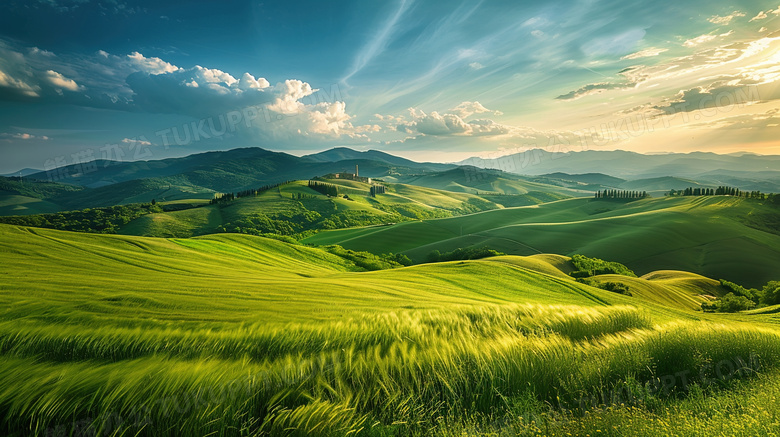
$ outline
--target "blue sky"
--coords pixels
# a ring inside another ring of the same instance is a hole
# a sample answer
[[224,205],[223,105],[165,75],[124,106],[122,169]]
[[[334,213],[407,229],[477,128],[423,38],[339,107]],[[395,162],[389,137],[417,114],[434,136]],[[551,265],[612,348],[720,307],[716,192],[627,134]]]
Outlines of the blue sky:
[[50,0],[9,1],[0,4],[0,174],[26,167],[43,169],[87,159],[158,159],[209,150],[251,146],[303,154],[338,146],[381,150],[419,160],[455,161],[472,156],[494,157],[535,147],[555,151],[623,149],[649,153],[702,151],[780,154],[780,5],[777,0],[748,2],[696,1],[625,2],[621,1],[429,1],[253,2]]

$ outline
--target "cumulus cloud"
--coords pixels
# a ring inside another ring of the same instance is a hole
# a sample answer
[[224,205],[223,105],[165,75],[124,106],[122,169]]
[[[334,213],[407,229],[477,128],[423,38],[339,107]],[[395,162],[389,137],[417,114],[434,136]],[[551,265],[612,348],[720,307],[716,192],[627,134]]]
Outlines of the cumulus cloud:
[[[152,57],[148,58],[138,52],[134,52],[126,56],[131,64],[135,66],[138,70],[153,74],[171,73],[179,70],[179,68],[174,65],[164,61],[157,57]],[[102,56],[107,57],[107,53],[101,51],[98,53]]]
[[707,19],[710,22],[716,24],[724,25],[728,25],[734,18],[740,17],[744,17],[746,13],[739,11],[734,10],[730,15],[723,16],[714,15]]
[[660,54],[669,50],[665,48],[658,48],[650,47],[652,48],[645,49],[622,57],[621,60],[630,60],[648,57],[658,56]]
[[[264,91],[270,86],[264,78],[255,78],[249,73],[244,74],[240,80],[221,70],[196,66],[189,69],[177,69],[171,72],[155,73],[136,72],[127,77],[126,81],[132,91],[132,102],[138,108],[149,112],[185,114],[199,116],[238,109],[248,106],[264,104],[273,101],[275,97],[272,93]],[[288,93],[279,98],[294,100]]]

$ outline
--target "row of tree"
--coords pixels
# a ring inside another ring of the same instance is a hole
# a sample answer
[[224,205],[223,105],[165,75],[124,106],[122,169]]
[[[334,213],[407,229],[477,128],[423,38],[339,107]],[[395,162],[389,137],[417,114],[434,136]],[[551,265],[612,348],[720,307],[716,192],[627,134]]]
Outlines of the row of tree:
[[757,190],[751,191],[743,191],[737,188],[725,186],[720,186],[717,188],[697,188],[689,187],[683,190],[670,190],[668,196],[702,196],[725,195],[762,200],[771,199],[773,195],[771,194],[767,194]]
[[216,194],[214,198],[209,202],[212,204],[226,203],[242,197],[253,197],[261,194],[269,190],[277,188],[291,182],[289,181],[268,185],[253,189],[242,190],[235,193],[222,193]]
[[334,197],[338,196],[338,188],[336,185],[310,180],[308,183],[308,187],[324,195],[328,195]]
[[385,194],[386,192],[386,187],[381,185],[372,185],[370,188],[370,196],[375,197],[379,194]]
[[719,195],[742,196],[743,192],[736,188],[725,186],[720,186],[716,189],[710,188],[697,188],[689,187],[683,190],[677,190],[673,189],[667,194],[670,196],[708,196]]
[[649,197],[646,191],[636,191],[614,190],[608,190],[606,189],[602,191],[598,191],[594,194],[596,199],[639,199]]

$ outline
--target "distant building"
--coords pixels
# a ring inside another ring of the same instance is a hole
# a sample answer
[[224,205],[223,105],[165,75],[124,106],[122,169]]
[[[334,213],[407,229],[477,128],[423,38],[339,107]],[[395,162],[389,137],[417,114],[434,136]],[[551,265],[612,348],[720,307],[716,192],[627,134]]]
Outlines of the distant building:
[[361,177],[356,174],[352,173],[344,172],[340,172],[338,173],[334,173],[328,174],[322,177],[324,179],[336,179],[351,180],[371,184],[372,179],[368,177]]

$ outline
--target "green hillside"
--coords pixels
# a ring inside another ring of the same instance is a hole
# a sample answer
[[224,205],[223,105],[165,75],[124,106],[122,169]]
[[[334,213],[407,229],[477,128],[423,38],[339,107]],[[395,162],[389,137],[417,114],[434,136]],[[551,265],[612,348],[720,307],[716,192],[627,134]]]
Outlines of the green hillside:
[[0,194],[0,216],[15,215],[24,215],[43,214],[56,212],[60,210],[59,206],[49,201],[33,197],[23,196],[16,194]]
[[324,182],[338,187],[339,197],[330,197],[309,188],[306,181],[298,181],[285,184],[255,196],[243,197],[227,203],[180,211],[167,212],[143,216],[129,223],[121,229],[120,233],[130,235],[169,237],[185,237],[220,232],[233,232],[257,234],[270,233],[286,235],[297,235],[321,229],[332,229],[382,225],[413,220],[449,217],[481,211],[504,208],[504,204],[537,204],[547,199],[562,197],[558,195],[543,196],[540,200],[530,195],[479,196],[467,193],[456,193],[411,185],[382,183],[388,191],[373,198],[369,193],[370,185],[362,182],[332,179]]
[[[86,429],[95,434],[158,436],[191,435],[259,436],[264,435],[459,435],[525,418],[536,434],[548,427],[595,432],[587,420],[559,416],[582,402],[583,397],[609,388],[604,381],[625,384],[688,371],[694,383],[722,377],[708,364],[745,359],[745,365],[771,372],[780,362],[780,336],[765,313],[727,318],[690,310],[701,288],[715,294],[718,290],[710,279],[679,272],[660,272],[641,278],[617,277],[609,280],[629,281],[636,295],[626,296],[580,284],[565,274],[573,268],[564,256],[540,255],[433,264],[364,273],[348,260],[318,249],[247,235],[216,235],[183,240],[88,234],[0,225],[0,252],[11,255],[0,267],[0,299],[4,309],[0,315],[0,411],[5,435],[71,435]],[[668,412],[689,400],[648,391],[639,394]],[[641,424],[652,412],[641,403],[630,410]],[[723,424],[716,415],[696,428],[714,430]],[[748,428],[760,433],[762,421]]]
[[757,229],[751,217],[777,216],[776,208],[750,200],[720,196],[712,197],[654,198],[628,202],[570,199],[531,207],[511,208],[439,220],[428,220],[359,231],[325,231],[304,240],[308,244],[339,244],[355,250],[401,252],[420,263],[432,250],[449,251],[459,248],[487,246],[506,253],[524,255],[538,253],[583,254],[604,259],[619,260],[641,275],[656,270],[685,270],[711,277],[727,279],[750,286],[759,286],[775,278],[780,254],[780,235]]

